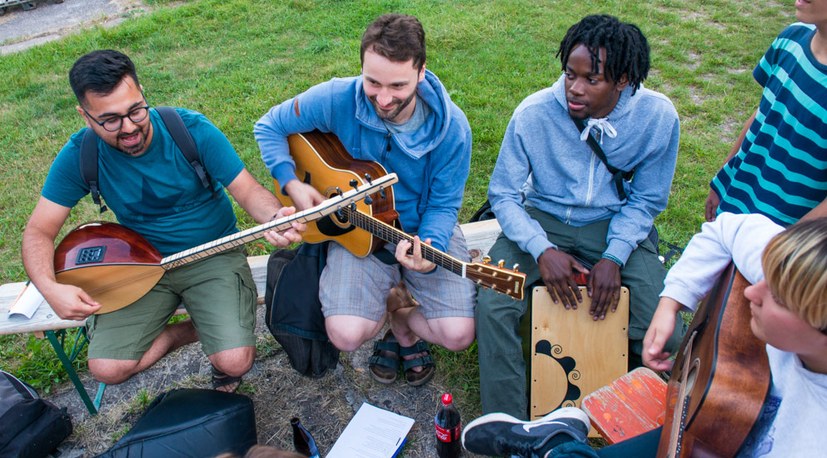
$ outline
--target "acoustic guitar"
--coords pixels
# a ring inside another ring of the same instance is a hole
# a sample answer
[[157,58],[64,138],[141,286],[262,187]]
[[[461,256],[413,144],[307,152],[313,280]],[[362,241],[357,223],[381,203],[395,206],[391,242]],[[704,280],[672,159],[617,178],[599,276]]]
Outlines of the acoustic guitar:
[[71,231],[56,248],[54,261],[56,278],[59,283],[75,285],[83,289],[102,305],[97,314],[108,313],[122,308],[138,300],[158,282],[165,272],[242,245],[261,238],[266,231],[273,230],[280,231],[289,229],[294,222],[307,224],[345,208],[373,193],[382,192],[398,181],[395,174],[383,176],[343,193],[331,193],[328,199],[316,206],[192,248],[163,258],[158,251],[138,233],[116,223],[99,222],[85,224]]
[[[396,244],[403,240],[413,241],[413,237],[398,228],[398,215],[395,210],[392,190],[388,188],[377,194],[309,224],[303,237],[309,244],[331,240],[340,244],[357,257],[365,257],[376,251],[386,242]],[[290,135],[288,139],[291,154],[296,166],[296,176],[319,191],[324,196],[335,194],[341,188],[352,187],[388,174],[380,163],[353,159],[334,134],[314,132]],[[503,267],[502,262],[496,267],[488,263],[467,263],[426,244],[421,244],[423,258],[464,278],[469,278],[477,284],[520,300],[524,297],[525,274]],[[294,205],[290,197],[278,191],[283,187],[275,180],[276,196],[284,205]]]
[[769,365],[764,343],[754,336],[750,327],[751,314],[749,302],[744,296],[744,290],[749,284],[731,264],[724,272],[706,299],[696,312],[677,356],[667,388],[666,415],[658,449],[658,458],[697,457],[732,457],[737,453],[761,412],[770,384]]

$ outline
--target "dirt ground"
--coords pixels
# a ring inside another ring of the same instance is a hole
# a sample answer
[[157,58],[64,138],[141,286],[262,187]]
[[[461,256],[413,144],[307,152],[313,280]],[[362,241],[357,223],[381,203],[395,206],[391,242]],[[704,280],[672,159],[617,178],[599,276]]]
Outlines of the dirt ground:
[[[303,377],[291,368],[286,355],[264,326],[264,308],[259,306],[259,317],[256,331],[258,355],[239,392],[249,395],[254,402],[259,443],[292,450],[292,434],[289,422],[291,417],[298,416],[314,436],[324,457],[363,402],[415,419],[403,456],[408,458],[435,457],[435,441],[433,420],[441,393],[445,390],[438,368],[436,378],[421,388],[408,387],[401,379],[388,386],[374,382],[366,369],[372,345],[366,344],[354,353],[342,353],[340,363],[335,370],[318,379]],[[208,388],[210,384],[210,365],[197,343],[178,350],[147,370],[121,385],[107,386],[99,415],[90,416],[71,383],[65,384],[47,398],[69,411],[76,431],[60,446],[60,458],[92,457],[106,450],[134,424],[145,405],[163,391],[180,387]],[[93,395],[98,385],[87,373],[81,376],[88,391]],[[466,423],[472,419],[466,412],[461,412]]]

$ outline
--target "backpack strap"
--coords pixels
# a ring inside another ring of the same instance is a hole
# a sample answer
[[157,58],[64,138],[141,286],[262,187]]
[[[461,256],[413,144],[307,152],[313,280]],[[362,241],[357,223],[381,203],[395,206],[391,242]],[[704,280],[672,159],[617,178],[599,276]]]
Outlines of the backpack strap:
[[95,204],[99,206],[101,215],[108,209],[101,201],[101,195],[98,182],[98,152],[97,141],[99,137],[91,128],[87,128],[81,143],[80,158],[80,168],[81,176],[85,183],[89,186],[92,199]]
[[[600,145],[590,133],[588,134],[586,142],[606,167],[608,171],[612,174],[614,184],[618,195],[621,200],[625,200],[627,195],[623,187],[623,180],[630,181],[634,177],[635,170],[625,171],[618,169],[609,164],[607,159]],[[572,118],[572,119],[578,130],[578,132],[582,132],[586,127],[586,126],[582,119]]]
[[200,160],[197,148],[192,136],[186,127],[179,113],[172,107],[161,106],[155,108],[170,133],[174,141],[198,176],[204,188],[210,189],[210,177]]

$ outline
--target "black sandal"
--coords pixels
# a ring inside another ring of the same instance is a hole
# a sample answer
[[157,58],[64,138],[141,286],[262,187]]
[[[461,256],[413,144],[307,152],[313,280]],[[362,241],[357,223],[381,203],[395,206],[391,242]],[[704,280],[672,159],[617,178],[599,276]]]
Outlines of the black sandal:
[[389,328],[381,340],[374,342],[373,353],[369,360],[369,369],[374,380],[380,383],[387,384],[393,383],[397,378],[400,365],[400,347],[395,337]]
[[243,378],[240,376],[231,376],[221,371],[214,366],[211,365],[212,369],[212,385],[215,390],[235,384],[236,385],[229,390],[218,390],[224,392],[235,393],[240,386]]
[[[408,385],[416,387],[426,384],[435,374],[435,363],[429,350],[429,346],[424,340],[419,340],[413,345],[409,347],[400,346],[400,355],[402,358],[402,367]],[[419,357],[407,360],[403,357],[418,354],[422,354]],[[422,371],[414,371],[414,367],[422,367]]]

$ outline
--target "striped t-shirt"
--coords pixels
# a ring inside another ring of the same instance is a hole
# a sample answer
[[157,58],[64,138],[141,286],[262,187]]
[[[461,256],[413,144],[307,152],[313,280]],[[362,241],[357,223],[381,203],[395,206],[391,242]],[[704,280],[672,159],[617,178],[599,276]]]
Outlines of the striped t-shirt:
[[718,212],[745,213],[761,213],[782,225],[793,224],[827,197],[827,65],[819,63],[811,52],[810,44],[815,32],[815,26],[796,22],[784,30],[774,41],[753,72],[754,79],[764,88],[758,111],[737,154],[726,164],[711,182],[712,189],[721,197]]

